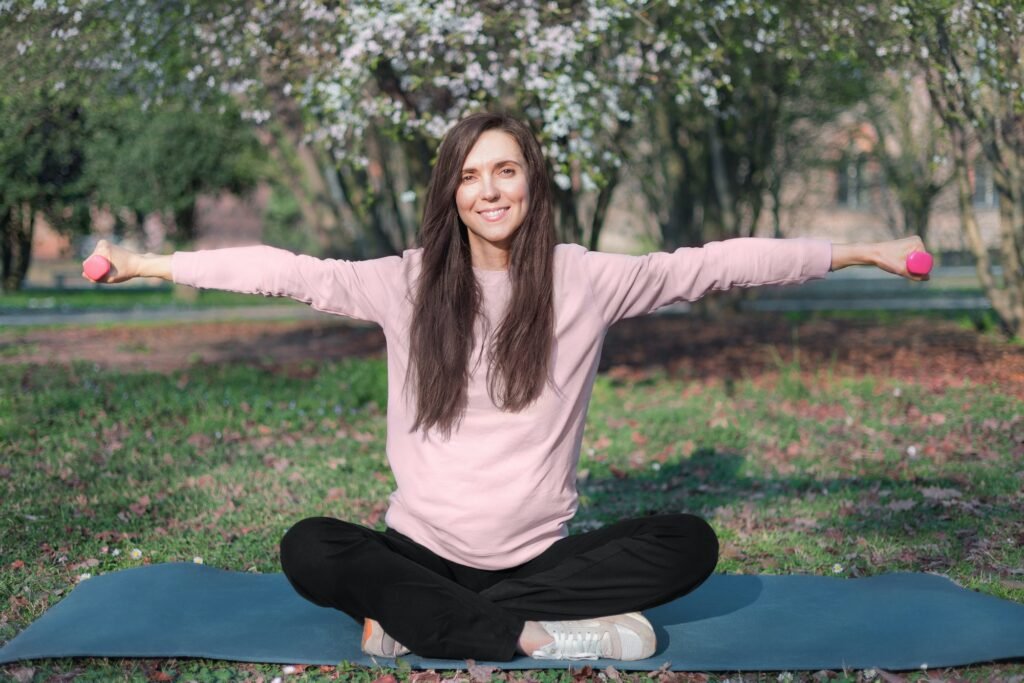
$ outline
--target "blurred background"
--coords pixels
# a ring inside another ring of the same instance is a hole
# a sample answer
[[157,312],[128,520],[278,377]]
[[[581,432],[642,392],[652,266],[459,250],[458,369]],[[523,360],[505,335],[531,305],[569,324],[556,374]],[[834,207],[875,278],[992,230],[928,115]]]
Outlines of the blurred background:
[[480,3],[379,0],[372,2],[116,2],[9,0],[0,3],[0,236],[4,313],[28,305],[15,292],[36,292],[33,306],[53,306],[65,290],[93,287],[81,277],[79,263],[100,237],[151,252],[263,243],[326,257],[365,258],[413,247],[434,152],[446,129],[470,111],[506,110],[530,121],[543,144],[555,192],[559,238],[608,251],[639,253],[740,236],[811,236],[850,242],[919,234],[939,259],[930,307],[985,308],[1008,336],[1024,335],[1024,147],[1021,13],[1007,3],[888,0],[870,4],[733,0],[725,2],[610,0]]

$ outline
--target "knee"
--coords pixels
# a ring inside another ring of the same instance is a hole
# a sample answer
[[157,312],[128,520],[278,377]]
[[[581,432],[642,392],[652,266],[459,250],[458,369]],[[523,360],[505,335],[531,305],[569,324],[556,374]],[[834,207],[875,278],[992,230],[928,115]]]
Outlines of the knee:
[[330,527],[339,520],[322,517],[302,519],[287,530],[280,542],[280,561],[284,574],[293,583],[303,584],[302,578],[307,576],[321,564]]
[[691,521],[692,533],[701,555],[705,560],[705,578],[711,575],[717,565],[719,554],[719,541],[716,533],[710,524],[704,519],[691,515],[686,515]]
[[712,527],[706,520],[691,514],[680,513],[665,516],[665,524],[671,530],[668,534],[672,539],[673,549],[684,566],[691,567],[694,573],[701,575],[702,581],[712,574],[717,564],[719,555],[719,543],[717,535]]

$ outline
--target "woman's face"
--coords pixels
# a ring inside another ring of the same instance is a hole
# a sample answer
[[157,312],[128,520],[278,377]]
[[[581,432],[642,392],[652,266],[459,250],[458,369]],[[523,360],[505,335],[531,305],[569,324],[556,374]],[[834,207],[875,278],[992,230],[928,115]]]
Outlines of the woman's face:
[[524,221],[528,207],[528,181],[526,163],[519,145],[510,134],[498,130],[489,130],[482,133],[469,153],[463,166],[455,199],[459,216],[467,228],[473,266],[485,269],[506,269],[511,237]]

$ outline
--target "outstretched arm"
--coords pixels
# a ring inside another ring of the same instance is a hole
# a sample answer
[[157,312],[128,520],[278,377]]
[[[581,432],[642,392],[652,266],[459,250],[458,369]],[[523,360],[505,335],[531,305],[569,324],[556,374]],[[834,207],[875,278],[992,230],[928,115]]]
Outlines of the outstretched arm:
[[925,249],[919,237],[884,242],[834,245],[824,240],[792,239],[743,238],[708,243],[699,248],[681,248],[671,252],[657,252],[641,256],[587,252],[585,259],[595,303],[609,325],[620,319],[648,313],[662,306],[682,300],[695,301],[709,292],[741,287],[796,284],[825,276],[828,271],[855,265],[873,265],[888,272],[916,280],[928,279],[926,275],[913,275],[907,271],[907,255]]
[[831,271],[855,265],[872,265],[891,273],[913,280],[928,280],[928,274],[916,275],[907,271],[907,258],[911,253],[925,251],[924,245],[920,237],[914,236],[902,239],[875,243],[833,244]]
[[361,261],[316,258],[262,245],[177,253],[171,256],[138,253],[101,241],[93,254],[106,258],[111,266],[105,275],[93,274],[93,280],[108,283],[121,283],[136,277],[155,277],[192,287],[290,298],[308,304],[317,310],[382,324],[392,303],[408,293],[402,258],[393,256]]

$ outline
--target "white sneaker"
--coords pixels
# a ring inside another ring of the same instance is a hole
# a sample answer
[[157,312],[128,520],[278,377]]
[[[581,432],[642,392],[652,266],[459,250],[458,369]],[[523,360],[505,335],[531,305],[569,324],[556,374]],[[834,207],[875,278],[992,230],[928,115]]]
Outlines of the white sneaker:
[[583,620],[538,622],[554,638],[553,642],[532,653],[532,658],[566,660],[605,658],[621,660],[635,660],[648,658],[654,654],[656,647],[656,637],[649,621],[639,612]]
[[364,622],[364,627],[361,648],[364,653],[374,656],[393,658],[409,654],[409,649],[396,642],[393,638],[386,633],[379,623],[372,619],[366,618]]

